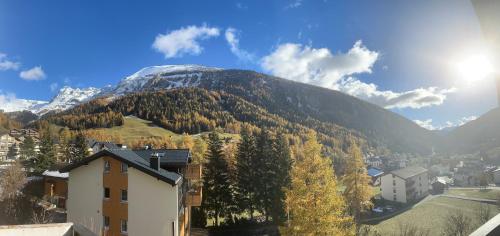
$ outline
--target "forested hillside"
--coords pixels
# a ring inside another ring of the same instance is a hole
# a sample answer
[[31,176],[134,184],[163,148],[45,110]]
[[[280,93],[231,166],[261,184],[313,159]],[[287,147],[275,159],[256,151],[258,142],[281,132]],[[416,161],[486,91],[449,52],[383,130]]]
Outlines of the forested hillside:
[[3,112],[0,112],[0,135],[4,134],[9,132],[10,129],[16,128],[20,128],[21,126],[22,125],[18,122],[13,120]]

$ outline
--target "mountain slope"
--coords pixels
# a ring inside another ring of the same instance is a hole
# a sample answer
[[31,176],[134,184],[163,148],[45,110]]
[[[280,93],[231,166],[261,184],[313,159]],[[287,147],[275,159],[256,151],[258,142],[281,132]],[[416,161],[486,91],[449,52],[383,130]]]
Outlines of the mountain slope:
[[454,153],[469,153],[476,152],[481,150],[486,151],[495,148],[500,147],[500,107],[491,110],[475,120],[469,122],[453,130],[448,134],[446,142],[447,146],[446,151]]
[[[437,135],[420,127],[413,122],[401,116],[372,104],[340,92],[287,80],[251,71],[237,70],[225,70],[192,65],[184,66],[159,66],[145,68],[126,78],[107,94],[113,96],[116,101],[124,102],[120,97],[128,94],[146,91],[168,90],[195,87],[217,92],[222,96],[229,96],[233,99],[238,100],[238,104],[244,104],[246,109],[261,109],[263,114],[270,119],[283,119],[295,125],[299,124],[314,129],[323,134],[336,135],[345,127],[344,133],[357,132],[367,140],[372,147],[387,147],[394,151],[401,152],[408,152],[429,153],[437,140]],[[134,109],[138,110],[137,104],[143,104],[140,95],[134,97],[135,100],[126,102],[136,102]],[[233,111],[230,116],[240,116],[244,113],[251,113],[256,111]],[[135,115],[144,119],[161,121],[160,117],[146,117],[140,114]],[[124,114],[133,114],[130,110],[119,109],[111,108],[114,112],[118,111]],[[200,104],[189,103],[189,106],[203,106],[204,101],[196,101]],[[246,118],[238,117],[237,121],[243,121],[250,118],[249,114],[245,114]],[[181,112],[177,116],[190,113],[189,109]],[[168,116],[173,114],[159,113],[154,115]],[[153,109],[165,109],[165,107],[155,107]],[[224,110],[231,110],[225,104]],[[216,119],[227,119],[220,117]],[[157,103],[160,106],[164,103]]]

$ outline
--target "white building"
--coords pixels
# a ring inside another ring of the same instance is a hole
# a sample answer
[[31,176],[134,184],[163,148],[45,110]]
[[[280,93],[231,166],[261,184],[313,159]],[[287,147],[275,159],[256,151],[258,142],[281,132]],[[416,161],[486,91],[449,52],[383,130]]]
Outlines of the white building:
[[195,171],[195,178],[201,178],[201,166],[188,164],[191,160],[189,150],[166,150],[153,153],[144,152],[136,152],[123,148],[121,149],[106,149],[67,167],[61,170],[65,172],[69,172],[67,210],[67,220],[84,226],[98,235],[169,235],[178,236],[189,235],[190,227],[190,207],[201,205],[201,191],[190,191],[190,182]]
[[393,171],[381,177],[381,188],[382,198],[391,201],[406,203],[414,202],[428,195],[429,187],[429,183],[428,174],[426,169],[421,167],[409,167]]

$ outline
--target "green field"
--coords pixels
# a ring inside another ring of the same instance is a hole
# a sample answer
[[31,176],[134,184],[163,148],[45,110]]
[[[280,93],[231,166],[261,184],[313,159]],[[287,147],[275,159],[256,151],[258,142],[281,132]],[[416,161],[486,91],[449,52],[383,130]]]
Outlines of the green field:
[[[378,223],[375,227],[381,235],[395,235],[398,231],[400,223],[409,223],[421,228],[430,230],[430,235],[440,235],[445,221],[448,214],[456,210],[463,210],[469,217],[474,218],[476,209],[478,208],[481,203],[472,201],[451,198],[443,197],[436,197],[420,204],[409,210],[385,221]],[[498,208],[494,205],[486,205],[490,207],[492,213],[491,217],[499,213]],[[472,223],[475,225],[478,223],[474,222]]]
[[499,198],[500,194],[500,190],[494,189],[480,189],[482,190],[476,189],[449,189],[444,193],[450,195],[454,195],[466,197],[478,198],[496,200]]
[[[96,130],[104,131],[107,133],[114,136],[120,136],[124,143],[130,143],[134,141],[142,138],[157,137],[171,137],[174,142],[178,140],[182,135],[157,126],[150,121],[145,120],[132,116],[128,116],[124,118],[124,124],[121,126],[117,126],[110,128],[105,128],[93,129]],[[238,135],[225,133],[220,136],[226,138],[224,137],[238,138]],[[192,135],[195,139],[200,137],[201,134]]]

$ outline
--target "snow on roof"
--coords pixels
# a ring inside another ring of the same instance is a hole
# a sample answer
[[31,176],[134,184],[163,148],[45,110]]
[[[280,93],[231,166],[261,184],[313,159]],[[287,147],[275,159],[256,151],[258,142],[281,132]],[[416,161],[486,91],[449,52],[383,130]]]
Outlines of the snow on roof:
[[62,178],[67,178],[69,177],[69,173],[65,172],[67,173],[61,173],[58,171],[51,171],[48,170],[44,171],[42,175],[45,176],[55,177]]

